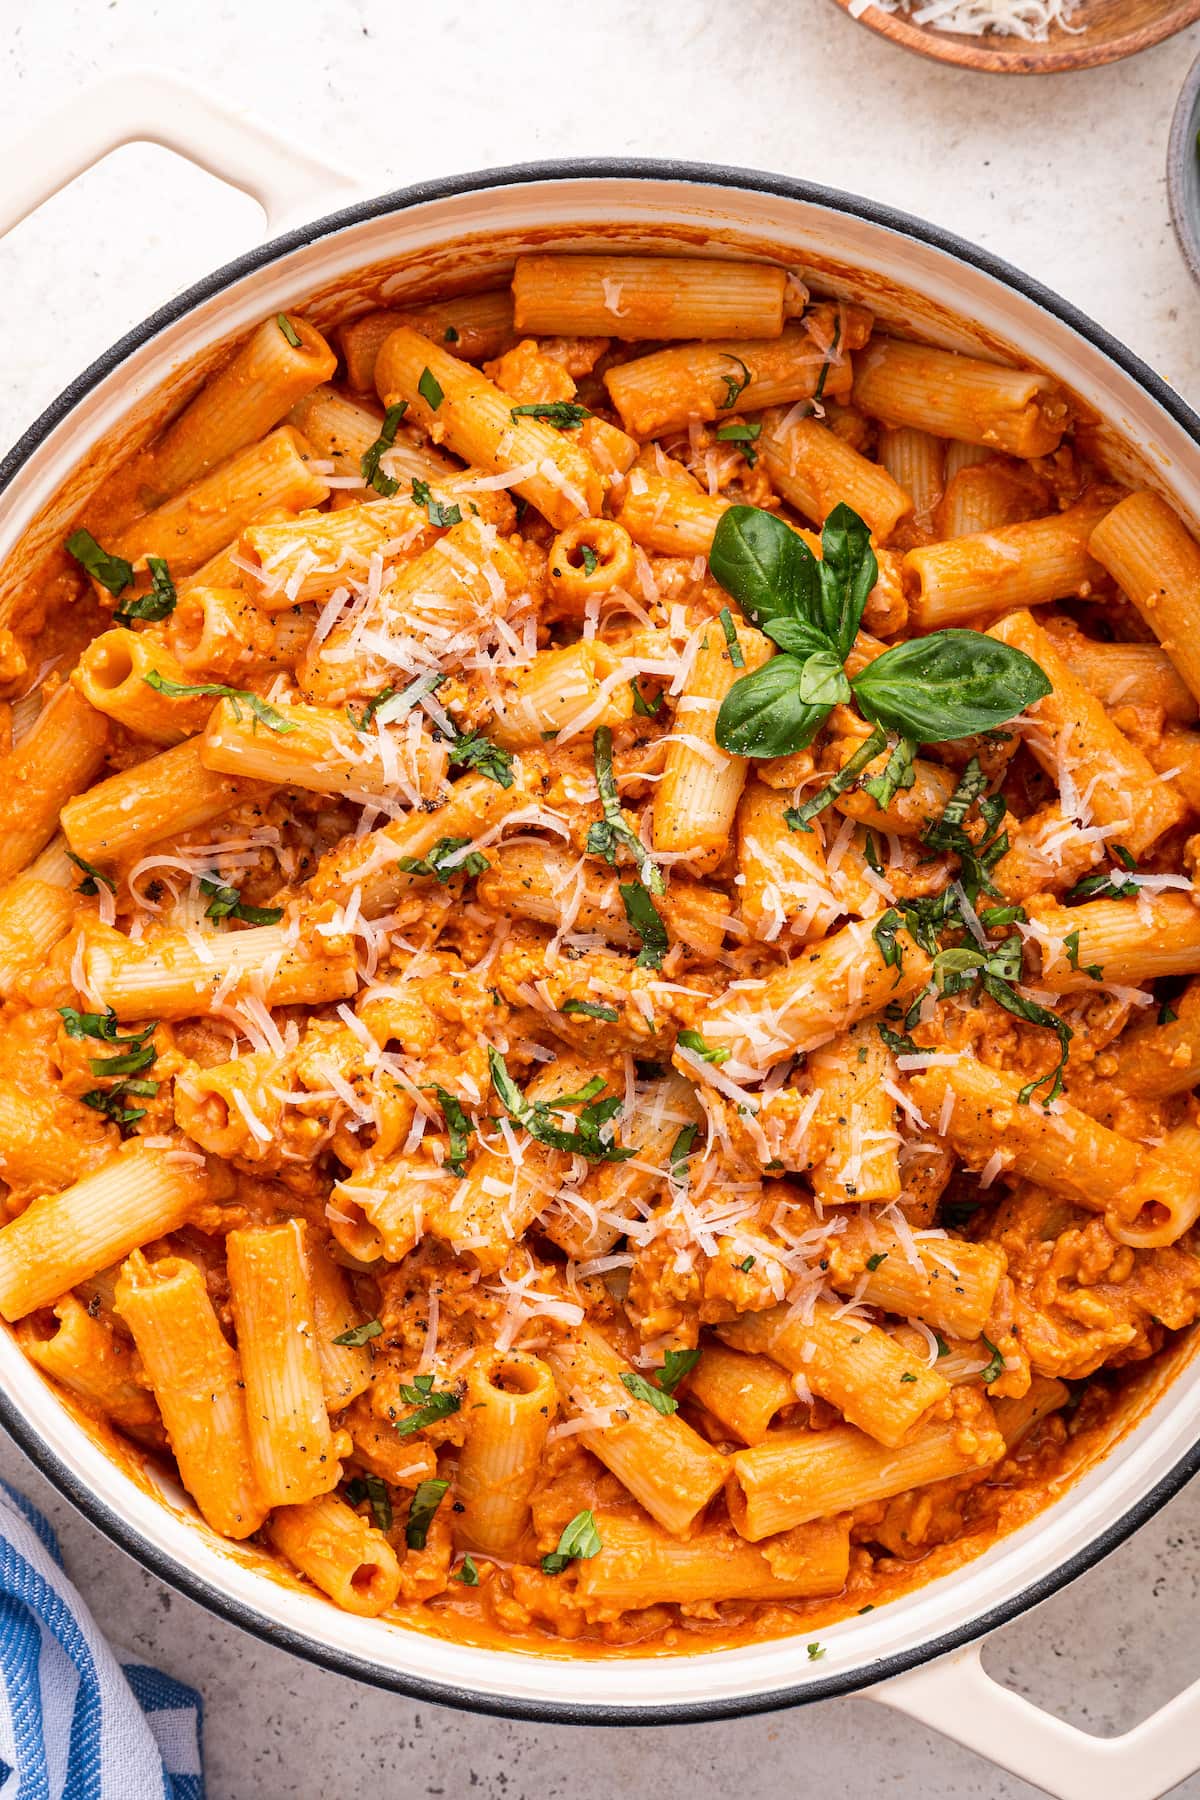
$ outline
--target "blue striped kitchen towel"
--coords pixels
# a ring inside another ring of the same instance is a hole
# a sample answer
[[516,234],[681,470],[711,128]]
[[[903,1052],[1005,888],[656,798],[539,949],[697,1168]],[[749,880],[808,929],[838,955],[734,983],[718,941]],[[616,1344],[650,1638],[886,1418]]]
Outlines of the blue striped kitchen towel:
[[205,1800],[200,1748],[201,1702],[196,1691],[139,1663],[120,1664],[78,1593],[66,1576],[55,1536],[44,1518],[22,1495],[0,1483],[0,1800]]

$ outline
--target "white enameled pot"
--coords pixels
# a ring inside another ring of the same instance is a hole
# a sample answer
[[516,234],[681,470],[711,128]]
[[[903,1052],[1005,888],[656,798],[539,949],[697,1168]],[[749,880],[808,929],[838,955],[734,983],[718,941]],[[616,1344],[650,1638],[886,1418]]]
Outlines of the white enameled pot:
[[[357,201],[353,181],[159,74],[136,72],[84,97],[11,152],[0,194],[0,232],[121,142],[156,141],[258,198],[275,238],[164,307],[80,376],[0,464],[0,604],[79,505],[84,487],[137,445],[231,339],[265,315],[289,306],[327,322],[350,293],[375,304],[458,277],[502,271],[526,247],[646,246],[775,257],[810,275],[822,289],[862,300],[893,325],[951,346],[1002,354],[1049,369],[1098,419],[1094,434],[1126,478],[1157,484],[1193,519],[1200,519],[1200,420],[1139,360],[1054,295],[970,244],[872,203],[796,180],[735,169],[632,162],[545,163],[453,178]],[[1140,1383],[1113,1448],[1038,1519],[957,1572],[881,1609],[822,1631],[827,1656],[810,1663],[799,1639],[655,1662],[652,1684],[637,1657],[584,1660],[470,1648],[346,1614],[272,1571],[256,1551],[214,1538],[177,1488],[153,1491],[83,1430],[4,1331],[0,1336],[0,1418],[43,1472],[104,1532],[164,1579],[249,1631],[340,1672],[437,1702],[503,1714],[578,1723],[678,1723],[754,1712],[864,1689],[1066,1800],[1151,1800],[1200,1766],[1200,1681],[1124,1738],[1095,1740],[995,1684],[979,1664],[980,1639],[1093,1564],[1147,1518],[1200,1467],[1200,1372],[1189,1344]]]

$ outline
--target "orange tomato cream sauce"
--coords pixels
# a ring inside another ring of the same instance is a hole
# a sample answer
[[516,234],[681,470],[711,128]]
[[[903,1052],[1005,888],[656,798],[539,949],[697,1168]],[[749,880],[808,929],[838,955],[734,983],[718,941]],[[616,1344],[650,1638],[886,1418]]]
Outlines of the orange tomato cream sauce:
[[775,264],[615,253],[519,257],[508,285],[315,323],[298,312],[264,318],[87,499],[0,629],[0,1311],[26,1353],[132,1471],[169,1470],[230,1550],[351,1610],[460,1640],[557,1653],[666,1654],[805,1633],[945,1574],[1032,1517],[1105,1450],[1180,1354],[1200,1305],[1200,971],[1199,548],[1158,494],[1124,489],[1090,459],[1072,399],[1043,374],[904,341]]

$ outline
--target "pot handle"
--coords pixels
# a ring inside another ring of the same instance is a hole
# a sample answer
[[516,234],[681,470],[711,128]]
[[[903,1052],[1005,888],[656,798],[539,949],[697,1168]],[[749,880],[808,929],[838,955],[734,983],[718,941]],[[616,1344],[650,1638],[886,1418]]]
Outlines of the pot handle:
[[265,215],[271,235],[362,195],[361,183],[249,116],[233,110],[171,76],[149,68],[122,71],[85,91],[6,148],[6,171],[0,194],[0,237],[63,187],[119,147],[132,142],[150,142],[166,147],[257,201]]
[[994,1680],[981,1665],[981,1644],[972,1644],[957,1652],[893,1678],[867,1691],[871,1698],[925,1724],[1060,1800],[1155,1800],[1200,1768],[1200,1681],[1195,1682],[1158,1711],[1121,1736],[1101,1739],[1058,1719]]

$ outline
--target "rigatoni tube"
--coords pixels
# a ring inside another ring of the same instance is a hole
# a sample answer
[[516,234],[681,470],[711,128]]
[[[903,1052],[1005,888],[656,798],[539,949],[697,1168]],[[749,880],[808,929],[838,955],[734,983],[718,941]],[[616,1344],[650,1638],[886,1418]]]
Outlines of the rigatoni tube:
[[251,1465],[245,1398],[238,1355],[221,1332],[199,1265],[179,1256],[150,1262],[138,1250],[124,1263],[116,1287],[116,1309],[132,1334],[157,1400],[183,1483],[211,1527],[227,1537],[245,1538],[260,1527],[268,1510]]

